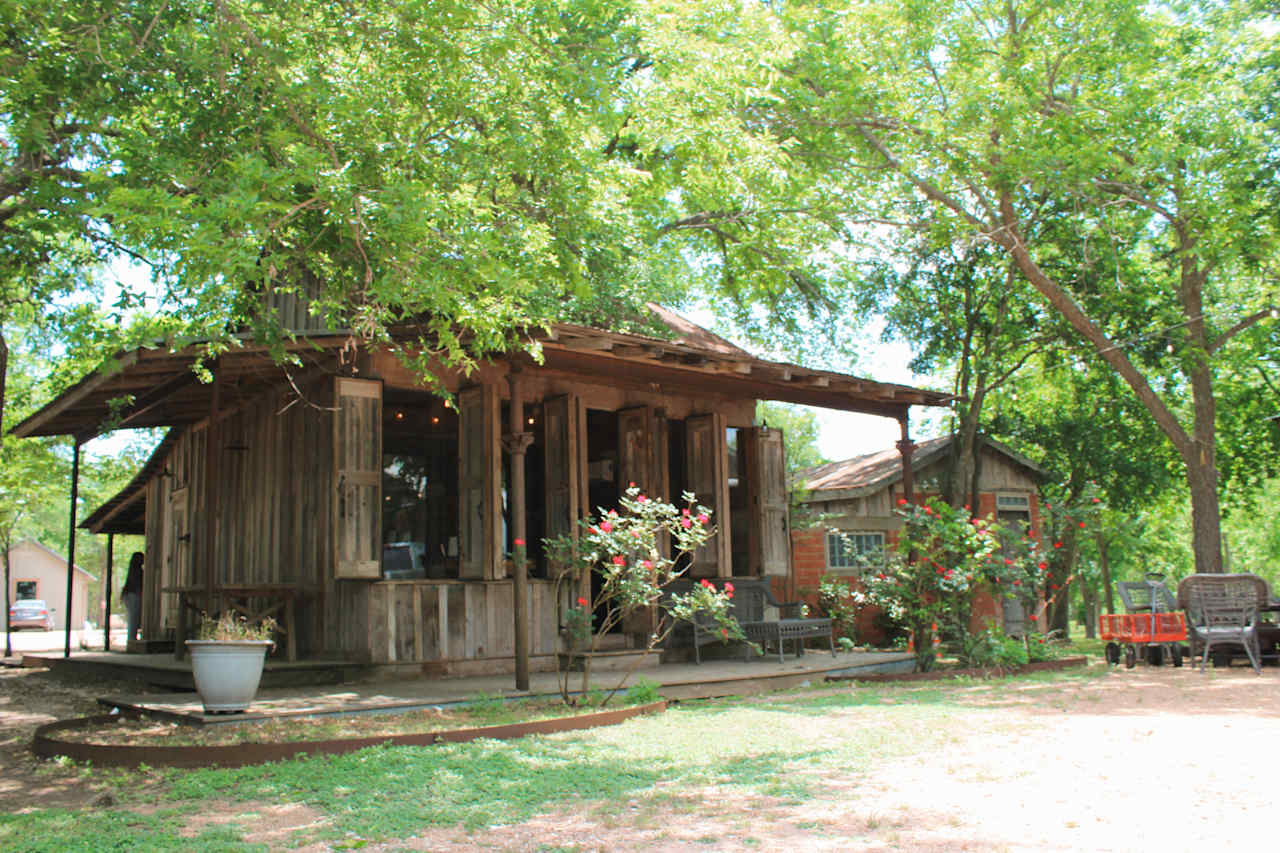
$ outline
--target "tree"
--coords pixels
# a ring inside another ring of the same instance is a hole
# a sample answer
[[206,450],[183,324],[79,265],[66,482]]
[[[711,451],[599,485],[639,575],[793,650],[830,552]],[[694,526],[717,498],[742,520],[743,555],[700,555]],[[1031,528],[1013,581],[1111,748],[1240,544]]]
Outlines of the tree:
[[[166,316],[156,330],[171,342],[201,340],[212,357],[247,332],[282,358],[288,333],[262,304],[264,290],[306,295],[319,327],[350,330],[360,340],[388,342],[390,326],[414,323],[419,339],[402,350],[408,360],[420,350],[463,368],[484,352],[531,345],[528,330],[555,319],[640,324],[646,299],[677,296],[683,232],[667,220],[681,192],[695,192],[699,174],[731,172],[746,183],[763,168],[737,118],[703,102],[746,87],[741,56],[768,15],[692,4],[651,14],[645,2],[545,4],[526,0],[500,5],[434,0],[347,5],[309,0],[277,6],[226,0],[174,4],[156,0],[72,4],[29,0],[7,9],[0,67],[0,279],[11,298],[0,299],[0,330],[11,301],[45,305],[49,295],[29,283],[56,280],[49,271],[126,258],[151,275],[144,287],[122,279],[114,310],[120,319],[144,305]],[[699,61],[708,67],[697,75],[684,73]],[[730,37],[713,46],[707,34]]]
[[[1274,198],[1275,117],[1264,102],[1277,88],[1277,68],[1263,12],[1227,3],[1201,2],[1175,7],[1105,2],[1022,4],[1012,0],[902,4],[855,0],[844,4],[789,4],[779,12],[793,39],[794,52],[775,66],[780,83],[772,98],[753,105],[796,163],[810,169],[810,196],[828,219],[844,216],[974,241],[996,245],[1047,303],[1123,381],[1179,455],[1191,497],[1197,571],[1221,571],[1215,372],[1232,340],[1269,315],[1279,236]],[[1133,353],[1153,341],[1172,352],[1165,372],[1143,364]],[[1077,277],[1076,258],[1109,274]],[[1075,235],[1074,251],[1061,253],[1063,227]]]

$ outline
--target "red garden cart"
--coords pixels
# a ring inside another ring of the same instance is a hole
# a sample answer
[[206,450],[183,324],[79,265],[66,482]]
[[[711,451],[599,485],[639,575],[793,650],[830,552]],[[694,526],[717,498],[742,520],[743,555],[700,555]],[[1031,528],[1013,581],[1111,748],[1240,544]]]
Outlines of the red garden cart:
[[1108,664],[1119,665],[1122,654],[1127,668],[1136,666],[1139,648],[1143,649],[1143,661],[1159,667],[1167,657],[1176,668],[1183,663],[1182,646],[1186,639],[1185,614],[1176,611],[1176,601],[1163,582],[1163,575],[1149,572],[1143,581],[1117,583],[1117,589],[1127,610],[1126,614],[1100,615],[1100,636],[1106,642],[1105,654]]

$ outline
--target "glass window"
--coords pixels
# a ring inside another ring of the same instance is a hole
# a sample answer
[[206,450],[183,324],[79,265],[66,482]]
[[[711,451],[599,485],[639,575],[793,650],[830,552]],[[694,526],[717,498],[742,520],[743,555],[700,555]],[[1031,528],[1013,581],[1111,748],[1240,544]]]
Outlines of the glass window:
[[383,577],[392,579],[457,577],[458,573],[458,446],[456,410],[427,395],[390,392],[384,397],[382,494]]
[[37,581],[31,580],[27,581],[16,581],[16,600],[34,599],[38,599],[37,588]]
[[884,563],[885,534],[880,532],[840,531],[830,530],[827,539],[828,569],[854,569],[869,563]]

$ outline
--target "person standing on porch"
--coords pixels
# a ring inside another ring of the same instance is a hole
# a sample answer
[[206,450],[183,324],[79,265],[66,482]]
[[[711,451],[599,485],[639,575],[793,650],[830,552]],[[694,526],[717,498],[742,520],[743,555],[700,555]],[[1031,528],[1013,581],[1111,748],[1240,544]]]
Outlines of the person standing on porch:
[[122,597],[125,605],[127,617],[127,637],[126,644],[131,643],[136,639],[140,625],[142,582],[142,574],[144,558],[143,552],[134,552],[131,557],[122,591]]

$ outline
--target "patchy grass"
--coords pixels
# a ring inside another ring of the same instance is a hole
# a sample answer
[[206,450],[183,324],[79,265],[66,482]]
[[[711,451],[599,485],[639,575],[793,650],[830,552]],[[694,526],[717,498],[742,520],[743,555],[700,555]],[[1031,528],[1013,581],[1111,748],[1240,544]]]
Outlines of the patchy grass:
[[[817,797],[833,773],[857,772],[898,756],[933,753],[953,741],[971,715],[987,714],[1005,690],[1050,691],[1064,679],[1088,679],[1091,673],[1083,671],[954,684],[932,682],[926,685],[822,686],[753,698],[686,703],[661,715],[585,732],[430,747],[377,747],[346,755],[308,758],[246,768],[97,773],[115,788],[123,808],[88,811],[50,810],[0,817],[0,849],[20,851],[264,849],[246,842],[241,820],[195,831],[190,820],[208,803],[243,803],[246,813],[264,804],[305,806],[321,819],[294,833],[291,843],[327,842],[344,846],[408,837],[427,828],[461,826],[471,830],[523,821],[540,814],[565,810],[587,813],[605,805],[634,807],[640,814],[666,809],[677,798],[695,815],[722,814],[725,802],[801,803]],[[480,715],[499,713],[495,703],[481,703]]]

